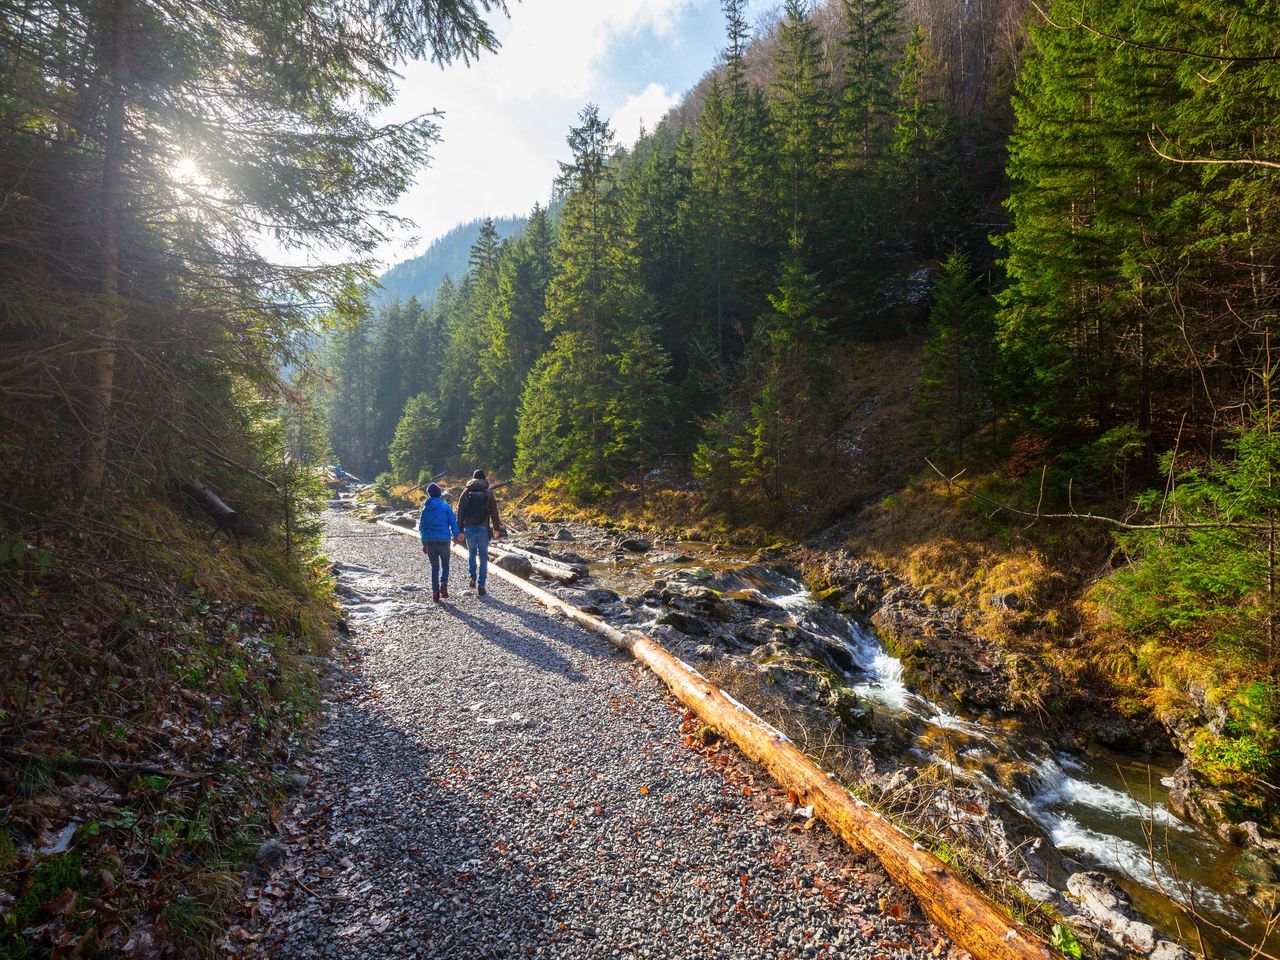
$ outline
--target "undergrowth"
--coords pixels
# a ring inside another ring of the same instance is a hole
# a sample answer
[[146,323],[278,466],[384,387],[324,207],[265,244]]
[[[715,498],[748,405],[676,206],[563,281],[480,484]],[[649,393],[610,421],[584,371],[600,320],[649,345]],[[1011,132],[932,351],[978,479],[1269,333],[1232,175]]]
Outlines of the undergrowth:
[[208,955],[239,903],[243,877],[281,802],[294,737],[305,729],[319,706],[320,674],[335,617],[331,589],[313,544],[287,558],[272,539],[249,539],[239,546],[160,501],[127,503],[110,515],[78,514],[27,523],[0,533],[0,616],[12,627],[0,652],[0,843],[0,959],[60,953],[90,956],[130,950]]

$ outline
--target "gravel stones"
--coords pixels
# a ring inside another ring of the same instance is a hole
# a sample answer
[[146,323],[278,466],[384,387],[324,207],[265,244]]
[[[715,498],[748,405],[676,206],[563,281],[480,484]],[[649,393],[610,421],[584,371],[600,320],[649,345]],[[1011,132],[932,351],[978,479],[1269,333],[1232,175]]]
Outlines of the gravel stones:
[[[329,690],[327,718],[305,767],[311,780],[282,823],[289,859],[274,881],[250,891],[260,908],[243,955],[307,958],[371,957],[477,958],[730,957],[742,960],[795,957],[946,957],[949,948],[906,893],[890,884],[873,858],[852,851],[818,825],[811,830],[785,814],[786,795],[728,747],[712,749],[682,728],[683,712],[653,676],[598,637],[548,613],[496,577],[484,599],[459,589],[450,603],[353,624],[349,671]],[[341,559],[384,571],[395,584],[420,583],[428,571],[412,539],[354,538],[361,526],[330,514],[330,550]]]

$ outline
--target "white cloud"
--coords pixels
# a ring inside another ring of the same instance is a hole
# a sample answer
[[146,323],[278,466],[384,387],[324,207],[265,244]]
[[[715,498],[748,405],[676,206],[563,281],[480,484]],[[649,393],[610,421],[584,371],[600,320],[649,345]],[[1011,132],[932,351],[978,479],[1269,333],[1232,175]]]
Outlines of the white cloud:
[[613,114],[610,119],[619,143],[629,148],[638,139],[642,127],[651,131],[668,111],[679,102],[681,94],[670,90],[655,82],[650,84],[642,91],[629,97]]
[[406,248],[407,236],[390,245],[383,255],[388,264],[410,257],[457,222],[478,216],[527,212],[535,200],[546,204],[559,159],[566,159],[565,136],[586,100],[596,100],[619,134],[619,141],[631,145],[638,133],[641,117],[651,129],[679,96],[655,82],[619,103],[608,101],[603,74],[613,58],[625,65],[625,44],[645,32],[671,38],[682,14],[702,0],[526,0],[510,5],[510,19],[493,23],[502,46],[496,55],[485,55],[469,68],[458,65],[442,70],[425,62],[406,66],[395,105],[386,112],[386,120],[400,120],[435,108],[443,111],[442,142],[435,146],[430,166],[419,173],[418,182],[398,203],[395,211],[417,222],[418,243]]

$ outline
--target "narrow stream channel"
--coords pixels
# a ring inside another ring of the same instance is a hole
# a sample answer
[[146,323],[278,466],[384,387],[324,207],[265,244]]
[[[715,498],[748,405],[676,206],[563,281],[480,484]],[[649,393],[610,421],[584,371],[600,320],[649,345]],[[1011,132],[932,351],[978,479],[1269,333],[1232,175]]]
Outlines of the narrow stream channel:
[[[1099,749],[1084,756],[1056,748],[1037,727],[1021,720],[953,714],[913,689],[904,676],[903,664],[890,654],[874,630],[813,599],[804,584],[773,568],[709,554],[704,543],[663,544],[670,553],[655,559],[624,557],[591,564],[592,582],[635,597],[663,577],[694,576],[721,590],[741,586],[739,574],[765,599],[783,608],[790,623],[831,645],[846,648],[855,666],[845,679],[876,711],[876,729],[910,765],[933,768],[984,790],[1004,811],[1033,825],[1061,856],[1043,857],[1051,883],[1061,888],[1070,872],[1099,868],[1117,880],[1133,899],[1136,909],[1165,935],[1200,949],[1190,924],[1172,900],[1189,906],[1252,945],[1263,937],[1263,911],[1243,893],[1233,871],[1242,853],[1199,826],[1182,821],[1169,810],[1169,790],[1174,766]],[[1245,958],[1249,953],[1206,926],[1201,931],[1210,956]]]

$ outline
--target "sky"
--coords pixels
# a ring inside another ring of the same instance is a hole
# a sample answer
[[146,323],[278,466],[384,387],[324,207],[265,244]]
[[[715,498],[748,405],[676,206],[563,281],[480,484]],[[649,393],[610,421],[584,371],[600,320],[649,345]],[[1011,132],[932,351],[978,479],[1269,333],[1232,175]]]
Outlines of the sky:
[[[396,122],[433,109],[442,110],[441,141],[432,150],[432,159],[393,210],[418,225],[381,251],[386,266],[412,257],[456,224],[479,217],[527,213],[535,202],[547,205],[559,160],[568,160],[565,135],[586,103],[594,101],[611,121],[620,142],[629,146],[638,136],[642,121],[650,130],[715,63],[725,42],[720,0],[509,0],[509,18],[494,17],[491,22],[503,47],[466,67],[460,64],[443,69],[424,62],[405,67],[396,102],[383,119]],[[772,4],[757,0],[749,10],[752,19]]]

